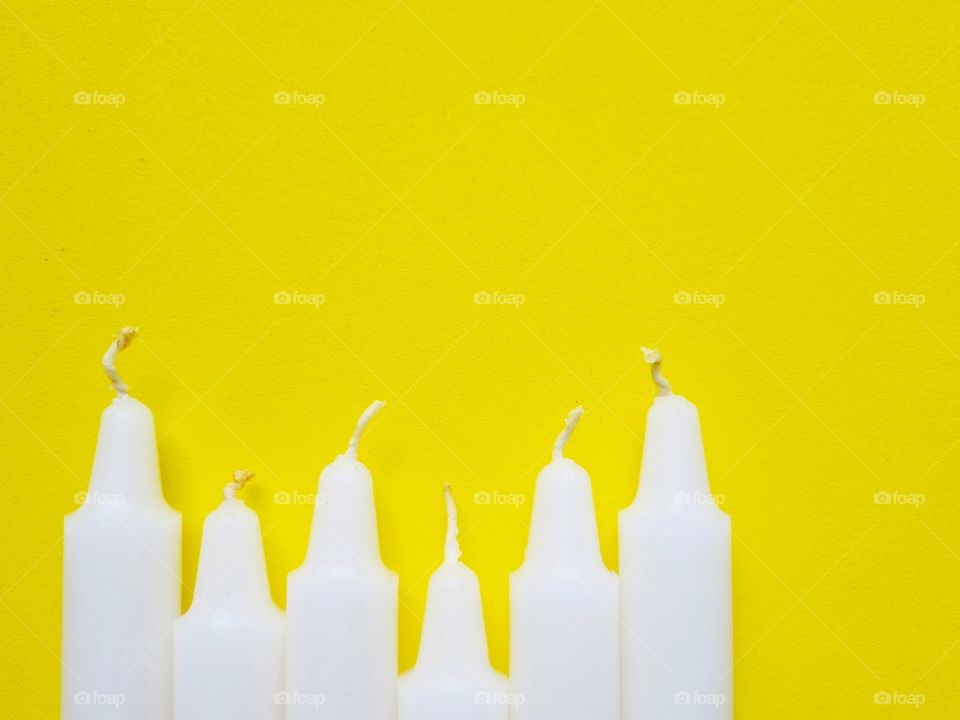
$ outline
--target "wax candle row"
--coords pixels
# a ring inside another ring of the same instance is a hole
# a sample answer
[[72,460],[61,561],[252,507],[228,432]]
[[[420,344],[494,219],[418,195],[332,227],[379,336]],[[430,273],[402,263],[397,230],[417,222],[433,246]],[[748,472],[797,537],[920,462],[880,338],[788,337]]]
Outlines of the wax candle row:
[[139,720],[452,720],[619,720],[732,717],[730,520],[711,499],[696,407],[673,392],[660,371],[660,353],[645,350],[658,394],[648,414],[640,486],[635,502],[620,513],[620,577],[606,568],[601,557],[589,475],[564,452],[583,410],[572,411],[555,443],[551,461],[538,475],[524,563],[510,577],[510,679],[490,667],[477,577],[460,559],[456,509],[449,485],[445,489],[448,520],[443,562],[430,578],[419,652],[414,668],[397,678],[398,582],[381,560],[371,473],[358,458],[359,436],[383,403],[373,403],[361,417],[346,450],[321,472],[305,562],[289,575],[286,615],[271,601],[258,517],[237,495],[253,474],[238,470],[204,523],[194,600],[188,611],[179,618],[181,519],[162,496],[152,413],[129,393],[116,368],[116,354],[130,344],[136,331],[126,328],[108,350],[102,363],[118,394],[103,414],[87,502],[65,519],[64,552],[62,717],[66,720],[134,719]]

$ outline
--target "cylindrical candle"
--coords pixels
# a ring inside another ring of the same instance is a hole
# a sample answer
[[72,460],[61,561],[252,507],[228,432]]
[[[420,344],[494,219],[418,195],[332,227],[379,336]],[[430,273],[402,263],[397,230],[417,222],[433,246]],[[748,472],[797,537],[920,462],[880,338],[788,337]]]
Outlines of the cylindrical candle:
[[358,440],[366,424],[384,403],[374,402],[362,416],[347,450],[321,472],[306,559],[288,578],[287,613],[287,720],[394,720],[397,712],[397,659],[398,577],[381,562],[371,473],[356,457]]
[[196,587],[192,606],[174,625],[174,720],[283,720],[284,656],[284,615],[271,599],[258,516],[235,494],[253,475],[248,471],[236,471],[233,482],[226,486],[221,505],[208,515],[204,523]]
[[623,706],[624,720],[673,719],[729,720],[732,716],[732,606],[730,517],[715,504],[710,492],[697,408],[682,396],[674,395],[660,371],[660,353],[644,349],[659,393],[648,413],[639,489],[634,503],[619,514],[621,588]]
[[164,500],[160,479],[153,416],[146,406],[129,396],[126,384],[120,379],[115,366],[117,353],[129,345],[137,330],[125,327],[103,357],[103,365],[118,395],[103,412],[88,492],[84,504],[64,519],[61,716],[65,720],[99,720],[106,718],[137,720],[170,720],[172,709],[172,627],[180,612],[181,562],[181,517]]
[[479,582],[476,576],[460,559],[456,510],[449,484],[445,488],[448,520],[443,562],[430,578],[417,665],[401,677],[399,683],[399,720],[508,720],[508,679],[490,666],[481,601]]
[[562,455],[565,443],[583,412],[579,407],[570,413],[563,431],[555,443],[552,461],[541,471],[537,480],[528,543],[523,564],[510,578],[510,620],[511,634],[510,673],[512,717],[517,720],[619,720],[619,668],[618,577],[602,563],[590,479],[584,468]]

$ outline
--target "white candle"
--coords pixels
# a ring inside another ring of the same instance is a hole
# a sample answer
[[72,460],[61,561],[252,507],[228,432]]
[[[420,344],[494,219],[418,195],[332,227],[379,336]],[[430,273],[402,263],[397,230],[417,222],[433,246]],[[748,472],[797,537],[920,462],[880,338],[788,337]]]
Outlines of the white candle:
[[523,564],[510,578],[511,670],[512,717],[519,720],[619,720],[619,668],[618,577],[605,567],[601,555],[590,478],[583,468],[563,456],[563,447],[582,414],[582,407],[571,412],[554,448],[553,460],[543,469],[537,479],[528,544]]
[[369,470],[356,457],[358,440],[366,424],[384,403],[374,402],[361,417],[347,451],[322,470],[306,559],[288,578],[287,625],[287,664],[288,720],[324,719],[349,720],[392,720],[396,717],[398,592],[398,577],[383,564],[380,553],[372,480]]
[[456,507],[448,484],[445,488],[448,521],[443,563],[430,577],[420,646],[416,666],[399,679],[399,720],[507,720],[509,715],[507,678],[494,670],[490,665],[481,601],[479,582],[475,574],[460,560]]
[[233,482],[226,486],[221,505],[208,515],[204,523],[196,587],[192,606],[174,625],[174,720],[281,720],[283,716],[282,692],[284,685],[284,616],[273,601],[270,593],[258,516],[234,495],[254,474],[248,471],[236,471]]
[[172,708],[172,628],[180,610],[181,560],[181,517],[165,503],[161,487],[153,418],[149,408],[129,396],[126,384],[120,379],[115,366],[117,353],[129,345],[137,330],[125,327],[103,357],[103,365],[118,395],[103,412],[86,503],[64,519],[61,716],[65,720],[99,720],[106,717],[136,720],[170,720]]
[[722,720],[732,719],[732,611],[730,518],[716,506],[710,492],[697,408],[682,396],[674,395],[660,372],[660,353],[644,349],[659,393],[648,413],[639,491],[633,504],[619,514],[620,547],[624,720],[691,718]]

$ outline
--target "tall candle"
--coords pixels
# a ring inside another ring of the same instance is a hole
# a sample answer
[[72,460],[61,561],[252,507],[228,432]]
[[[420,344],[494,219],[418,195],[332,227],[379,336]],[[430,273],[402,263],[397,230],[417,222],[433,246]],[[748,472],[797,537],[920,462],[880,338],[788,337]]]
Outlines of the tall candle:
[[285,640],[283,614],[271,599],[258,516],[235,494],[253,477],[253,472],[240,470],[226,487],[219,507],[209,514],[204,523],[196,587],[191,608],[174,624],[174,720],[283,720],[282,692],[285,681],[283,670]]
[[181,559],[181,517],[164,500],[160,479],[153,418],[149,408],[128,395],[128,389],[116,370],[116,355],[131,343],[137,330],[125,327],[104,355],[103,366],[118,395],[103,412],[89,487],[84,505],[64,518],[61,715],[64,720],[99,720],[105,717],[134,720],[170,720],[172,709],[172,627],[180,611]]
[[513,718],[519,720],[619,720],[619,630],[618,613],[619,591],[617,576],[605,567],[601,555],[590,478],[584,469],[563,455],[564,447],[583,411],[580,407],[571,412],[554,448],[552,461],[542,470],[537,479],[528,543],[523,564],[510,578],[510,615],[511,637],[510,674]]
[[481,602],[479,582],[476,575],[460,560],[456,509],[449,484],[445,488],[448,521],[443,563],[430,577],[420,645],[416,666],[401,677],[399,683],[399,720],[507,720],[509,715],[507,678],[494,670],[490,665]]
[[365,426],[384,403],[375,402],[363,414],[347,449],[321,472],[306,560],[288,577],[287,626],[287,664],[288,720],[326,719],[347,720],[394,720],[396,714],[397,667],[398,579],[381,560],[371,473],[357,458],[357,444]]
[[644,349],[658,393],[648,413],[639,489],[634,503],[619,514],[621,586],[623,707],[625,720],[692,718],[723,720],[732,719],[732,607],[730,518],[715,503],[710,492],[697,408],[682,396],[675,395],[661,373],[661,353]]

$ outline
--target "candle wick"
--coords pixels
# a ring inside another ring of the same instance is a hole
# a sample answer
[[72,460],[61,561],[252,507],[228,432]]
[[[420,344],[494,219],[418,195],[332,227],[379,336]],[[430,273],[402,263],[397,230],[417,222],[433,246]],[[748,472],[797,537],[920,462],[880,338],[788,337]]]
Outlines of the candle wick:
[[355,430],[345,454],[349,457],[356,458],[357,454],[357,449],[360,438],[366,426],[385,404],[383,401],[376,400],[363,413],[357,423]]
[[447,528],[444,552],[444,563],[451,563],[457,562],[461,556],[461,552],[458,540],[458,530],[457,511],[450,484],[448,482],[444,487],[444,491],[447,513]]
[[658,390],[658,395],[663,396],[668,396],[672,394],[671,385],[663,376],[661,371],[662,359],[662,355],[659,350],[641,347],[643,353],[646,361],[651,367],[651,376]]
[[117,393],[118,397],[122,398],[128,396],[128,386],[120,377],[116,368],[116,362],[118,353],[130,345],[138,332],[138,328],[132,327],[125,327],[120,330],[117,338],[111,343],[104,355],[102,361],[102,365],[105,372],[110,379]]
[[233,499],[238,491],[243,488],[246,483],[250,481],[255,477],[255,473],[251,470],[247,469],[240,469],[233,472],[233,481],[229,483],[224,487],[223,494],[225,499]]
[[580,420],[584,412],[583,406],[578,406],[570,411],[565,421],[565,426],[558,436],[553,449],[553,460],[562,459],[565,446],[577,424]]

